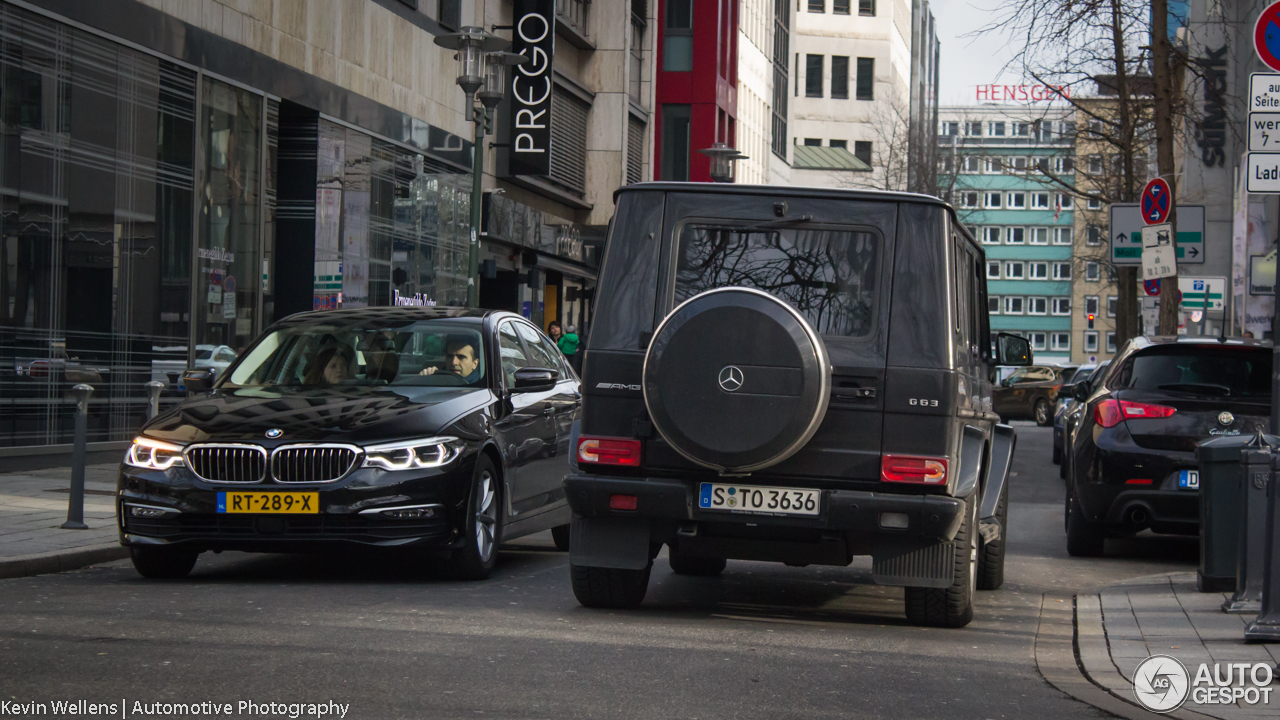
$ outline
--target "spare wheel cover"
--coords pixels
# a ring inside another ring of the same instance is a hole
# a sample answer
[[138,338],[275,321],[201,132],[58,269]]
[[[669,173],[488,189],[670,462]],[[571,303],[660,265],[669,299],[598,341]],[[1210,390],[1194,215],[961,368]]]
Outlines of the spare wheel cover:
[[807,443],[824,419],[830,395],[830,365],[823,340],[791,305],[767,293],[750,288],[730,287],[707,291],[680,304],[658,327],[647,351],[643,371],[643,394],[652,422],[665,440],[679,453],[695,463],[724,472],[745,472],[765,468],[787,459]]

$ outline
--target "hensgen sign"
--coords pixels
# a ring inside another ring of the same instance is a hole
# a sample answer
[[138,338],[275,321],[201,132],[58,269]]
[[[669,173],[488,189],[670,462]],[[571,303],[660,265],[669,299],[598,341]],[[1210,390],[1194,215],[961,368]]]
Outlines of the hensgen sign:
[[528,62],[513,67],[510,116],[511,120],[509,173],[513,175],[549,176],[550,172],[552,69],[555,36],[554,15],[554,0],[514,0],[513,51],[529,58]]

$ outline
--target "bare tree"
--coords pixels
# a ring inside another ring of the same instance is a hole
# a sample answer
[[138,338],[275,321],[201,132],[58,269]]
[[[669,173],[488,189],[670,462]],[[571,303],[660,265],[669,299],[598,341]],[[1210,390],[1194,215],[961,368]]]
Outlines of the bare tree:
[[910,151],[910,114],[908,104],[897,98],[875,103],[868,120],[856,124],[868,128],[871,144],[870,171],[832,171],[833,179],[838,186],[851,188],[902,191],[907,189],[911,174],[913,157]]

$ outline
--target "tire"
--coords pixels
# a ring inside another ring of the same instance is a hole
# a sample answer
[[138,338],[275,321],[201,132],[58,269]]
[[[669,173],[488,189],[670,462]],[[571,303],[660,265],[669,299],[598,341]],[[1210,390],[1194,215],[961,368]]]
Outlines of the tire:
[[953,572],[953,584],[947,588],[932,588],[908,587],[904,588],[905,612],[909,622],[917,625],[935,627],[958,628],[968,625],[973,619],[973,599],[977,576],[978,543],[977,522],[978,493],[974,491],[966,502],[966,518],[954,539]]
[[693,555],[672,549],[669,553],[669,563],[672,570],[675,574],[693,576],[714,576],[719,574],[725,569],[727,562],[725,558],[719,558]]
[[136,571],[143,577],[153,579],[178,579],[186,577],[193,568],[197,560],[198,552],[167,547],[135,547],[130,548],[131,561]]
[[1002,490],[996,512],[996,516],[1000,522],[1001,533],[999,539],[991,543],[986,543],[979,534],[978,540],[979,544],[977,578],[977,590],[998,590],[1004,583],[1004,566],[1006,542],[1009,530],[1007,521],[1009,485],[1007,480]]
[[1057,465],[1061,465],[1062,463],[1063,454],[1062,449],[1059,445],[1055,444],[1052,450],[1052,460],[1053,464]]
[[652,565],[652,561],[642,570],[630,570],[571,565],[571,582],[574,595],[581,605],[592,608],[629,609],[640,605],[647,591]]
[[1043,427],[1050,425],[1052,422],[1052,410],[1048,400],[1044,398],[1040,398],[1035,403],[1033,412],[1035,421],[1038,426]]
[[500,537],[501,523],[501,487],[492,459],[482,454],[478,460],[473,475],[472,487],[467,507],[463,536],[464,545],[454,551],[449,561],[454,577],[465,580],[484,580],[490,575],[497,562],[497,543]]
[[1089,523],[1085,518],[1083,508],[1075,498],[1069,498],[1067,508],[1066,528],[1067,536],[1067,551],[1070,556],[1090,558],[1099,557],[1104,554],[1105,537],[1098,527]]
[[555,546],[558,551],[567,552],[570,548],[570,525],[566,524],[561,526],[554,527],[551,531]]

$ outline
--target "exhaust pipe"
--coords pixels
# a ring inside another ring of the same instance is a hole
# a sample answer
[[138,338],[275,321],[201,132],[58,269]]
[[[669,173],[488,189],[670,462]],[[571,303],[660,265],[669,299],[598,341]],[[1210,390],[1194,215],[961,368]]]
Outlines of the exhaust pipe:
[[1130,524],[1135,525],[1145,525],[1149,519],[1149,515],[1146,509],[1142,506],[1134,506],[1127,510],[1125,514],[1126,521]]

